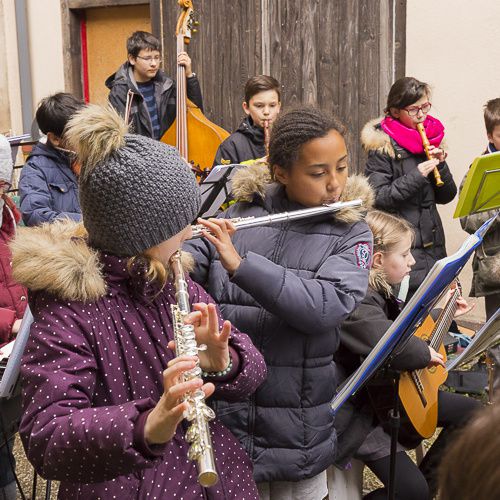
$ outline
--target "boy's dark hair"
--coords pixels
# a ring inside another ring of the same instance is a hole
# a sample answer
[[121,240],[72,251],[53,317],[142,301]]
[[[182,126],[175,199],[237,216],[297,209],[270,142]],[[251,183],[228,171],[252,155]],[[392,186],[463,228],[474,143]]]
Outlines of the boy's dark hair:
[[500,98],[494,98],[496,99],[489,100],[484,107],[484,118],[486,130],[488,134],[492,134],[495,127],[500,124]]
[[344,138],[347,130],[339,119],[332,115],[327,114],[317,109],[309,107],[301,107],[289,111],[279,116],[273,126],[271,133],[269,147],[268,163],[271,168],[276,165],[286,169],[290,169],[298,158],[299,152],[303,145],[313,139],[324,137],[332,130],[336,131]]
[[60,92],[42,99],[39,104],[35,116],[39,129],[45,134],[50,132],[59,137],[63,135],[64,128],[69,120],[78,110],[82,108],[85,104],[82,100],[78,99],[71,94]]
[[148,32],[142,31],[136,31],[128,38],[126,43],[127,49],[127,53],[133,57],[136,58],[139,54],[141,50],[161,51],[161,45],[159,40],[152,34]]
[[244,101],[248,104],[251,98],[260,92],[271,90],[276,91],[278,96],[278,100],[281,101],[281,87],[279,82],[274,78],[270,76],[266,75],[258,75],[254,76],[247,80],[244,91]]
[[425,95],[430,96],[430,88],[428,84],[420,81],[412,77],[404,77],[397,80],[392,86],[388,95],[386,108],[384,110],[385,113],[390,113],[390,108],[402,109],[414,103],[420,99]]

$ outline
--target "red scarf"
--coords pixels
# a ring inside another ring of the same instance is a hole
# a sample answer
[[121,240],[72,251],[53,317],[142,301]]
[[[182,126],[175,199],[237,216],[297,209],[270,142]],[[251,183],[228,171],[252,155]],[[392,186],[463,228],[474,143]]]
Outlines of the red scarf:
[[[424,152],[422,141],[419,132],[415,129],[407,127],[398,120],[387,115],[381,122],[381,128],[402,147],[414,154],[423,154]],[[424,124],[426,134],[431,145],[438,148],[444,136],[444,126],[439,120],[427,114]]]

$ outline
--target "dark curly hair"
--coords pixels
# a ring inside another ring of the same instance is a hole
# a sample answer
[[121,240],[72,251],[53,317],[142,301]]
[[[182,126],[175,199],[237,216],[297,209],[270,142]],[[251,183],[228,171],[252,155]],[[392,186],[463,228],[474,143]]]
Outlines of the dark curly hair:
[[332,130],[336,131],[344,138],[346,134],[346,128],[339,119],[332,115],[329,115],[315,108],[307,107],[301,107],[289,111],[279,116],[273,126],[271,133],[269,147],[268,164],[272,170],[274,166],[278,166],[284,169],[290,169],[297,160],[300,150],[303,145],[311,140],[324,137]]

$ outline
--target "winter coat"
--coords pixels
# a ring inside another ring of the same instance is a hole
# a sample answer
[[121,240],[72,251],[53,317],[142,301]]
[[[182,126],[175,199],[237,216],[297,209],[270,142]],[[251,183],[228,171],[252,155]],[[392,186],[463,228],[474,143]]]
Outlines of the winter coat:
[[[146,104],[134,78],[132,66],[127,61],[113,74],[106,79],[105,84],[110,90],[109,102],[123,117],[125,113],[128,90],[133,91],[133,97],[129,120],[132,125],[132,131],[137,134],[154,138],[151,120]],[[160,69],[153,79],[154,85],[154,91],[160,127],[160,139],[176,119],[176,82]],[[203,111],[203,103],[200,85],[196,76],[187,79],[187,97]]]
[[[355,371],[392,324],[399,314],[401,305],[394,296],[388,295],[386,291],[389,287],[374,269],[370,273],[370,285],[363,301],[343,323],[341,327],[340,346],[335,358],[344,379]],[[377,424],[374,410],[364,388],[343,405],[337,416],[336,422],[339,444],[337,463],[343,465],[354,455],[369,433]],[[429,349],[426,342],[413,335],[400,351],[391,359],[391,367],[397,370],[413,370],[426,367],[431,359]],[[383,385],[380,374],[375,382],[379,386]],[[387,379],[387,390],[391,391],[390,382]]]
[[0,347],[6,343],[13,339],[12,328],[15,321],[23,318],[27,303],[27,294],[26,289],[15,281],[12,276],[12,256],[8,245],[11,240],[16,234],[16,223],[19,222],[21,216],[14,204],[6,195],[4,199],[1,228],[0,229],[0,339]]
[[[258,497],[251,476],[251,463],[235,438],[217,419],[210,424],[215,457],[220,479],[217,485],[204,491],[197,481],[195,463],[188,460],[184,425],[179,425],[173,438],[164,445],[149,446],[144,439],[144,427],[147,415],[163,394],[163,371],[174,355],[166,346],[173,337],[170,305],[175,303],[175,291],[171,282],[161,291],[146,281],[142,268],[134,267],[130,273],[125,259],[92,250],[87,246],[82,226],[67,221],[20,231],[12,247],[16,278],[31,290],[30,303],[34,321],[22,363],[23,414],[20,426],[20,433],[28,458],[41,476],[61,481],[58,498],[70,499],[111,498],[253,499]],[[246,336],[233,329],[230,341],[231,356],[239,366],[232,379],[216,383],[215,398],[244,402],[265,377],[265,367],[262,357]],[[214,302],[203,289],[189,280],[189,302]]]
[[[500,216],[497,216],[496,220],[485,235],[482,243],[475,252],[472,264],[473,274],[472,284],[470,296],[477,297],[500,294]],[[464,230],[472,235],[482,224],[495,215],[497,209],[470,215],[460,219],[461,225]],[[465,178],[464,176],[460,188],[461,192]],[[490,153],[487,149],[484,154]]]
[[[296,481],[312,477],[324,470],[335,460],[336,438],[330,404],[336,389],[336,369],[333,360],[339,341],[338,328],[342,320],[353,311],[366,292],[372,237],[358,207],[332,215],[245,229],[236,232],[231,240],[242,259],[239,269],[230,277],[221,265],[215,248],[204,239],[193,240],[186,243],[186,249],[193,254],[196,265],[191,276],[208,289],[220,306],[225,317],[246,331],[264,356],[268,370],[268,378],[251,399],[241,404],[217,403],[217,412],[243,445],[254,463],[255,481]],[[228,218],[266,215],[305,208],[288,200],[282,185],[269,184],[268,168],[255,165],[240,171],[233,181],[235,198],[248,201],[236,203],[220,216]],[[373,196],[365,179],[351,178],[343,194],[346,200],[361,197],[367,202]]]
[[426,160],[425,154],[416,155],[401,147],[380,128],[380,117],[367,123],[361,132],[361,143],[369,155],[365,168],[365,174],[375,191],[375,207],[404,218],[415,228],[415,240],[412,253],[416,262],[410,275],[410,295],[417,289],[436,261],[446,256],[445,235],[436,204],[446,204],[452,201],[458,191],[447,163],[443,162],[437,166],[444,184],[442,187],[436,187],[432,173],[426,178],[417,170],[417,165]]
[[78,193],[78,180],[71,167],[70,159],[62,152],[47,144],[37,143],[21,171],[19,184],[20,206],[24,223],[28,226],[34,226],[61,218],[67,218],[77,221],[81,221],[81,212]]
[[257,159],[264,157],[266,153],[264,139],[264,132],[262,128],[255,126],[251,118],[248,115],[242,122],[237,130],[233,133],[221,143],[217,151],[214,161],[213,166],[224,164],[238,164],[248,160]]

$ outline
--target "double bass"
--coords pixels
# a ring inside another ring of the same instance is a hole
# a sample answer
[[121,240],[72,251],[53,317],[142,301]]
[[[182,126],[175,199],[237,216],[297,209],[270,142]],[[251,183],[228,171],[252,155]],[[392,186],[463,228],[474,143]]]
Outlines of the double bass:
[[[185,67],[177,63],[177,77],[176,118],[174,122],[161,138],[162,142],[177,147],[182,157],[188,161],[199,178],[203,178],[211,167],[218,148],[222,141],[230,135],[227,131],[208,120],[197,106],[187,98],[187,88]],[[195,23],[192,0],[177,0],[182,10],[177,22],[176,32],[177,44],[177,56],[185,50],[185,45],[189,44]]]

